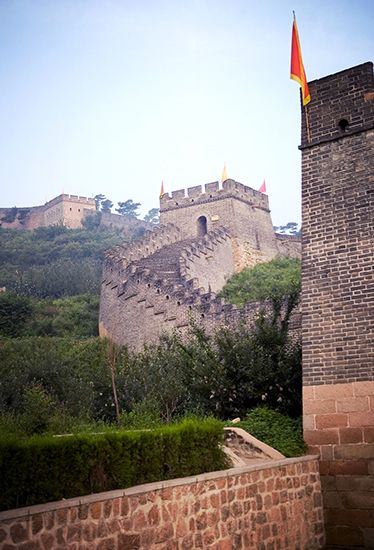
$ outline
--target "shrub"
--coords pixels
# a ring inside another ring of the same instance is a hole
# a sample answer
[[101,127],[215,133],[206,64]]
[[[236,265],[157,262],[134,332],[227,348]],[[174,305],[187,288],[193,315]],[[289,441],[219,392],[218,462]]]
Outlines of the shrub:
[[111,432],[95,435],[82,435],[58,437],[35,436],[27,440],[18,440],[0,439],[0,469],[8,474],[0,478],[0,510],[80,496],[91,493],[123,488],[143,483],[197,474],[222,469],[228,466],[221,444],[223,437],[222,423],[213,419],[198,422],[190,420],[174,425],[162,427],[152,430],[127,432],[123,431]]
[[292,419],[276,411],[263,407],[257,407],[248,413],[242,421],[234,426],[242,428],[255,437],[276,449],[287,457],[298,456],[303,455],[306,450],[306,446],[303,440],[302,433],[301,421]]

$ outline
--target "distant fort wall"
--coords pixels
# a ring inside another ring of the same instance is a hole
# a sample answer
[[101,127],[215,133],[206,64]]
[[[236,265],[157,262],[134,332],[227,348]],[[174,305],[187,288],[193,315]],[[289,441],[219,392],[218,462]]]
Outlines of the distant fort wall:
[[[33,230],[39,227],[43,227],[57,225],[62,225],[72,229],[81,228],[83,220],[87,217],[96,213],[96,207],[94,198],[83,197],[76,195],[62,194],[46,202],[43,206],[27,207],[0,208],[0,226],[4,228]],[[132,231],[138,228],[142,228],[146,229],[150,228],[150,224],[134,217],[120,215],[107,212],[100,212],[100,225],[118,229],[124,232]]]

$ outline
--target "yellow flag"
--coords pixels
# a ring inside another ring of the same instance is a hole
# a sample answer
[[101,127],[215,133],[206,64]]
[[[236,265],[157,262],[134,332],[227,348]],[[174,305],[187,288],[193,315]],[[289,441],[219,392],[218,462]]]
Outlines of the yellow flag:
[[224,166],[222,173],[221,179],[221,183],[222,183],[228,179],[229,179],[228,177],[226,165],[225,163]]

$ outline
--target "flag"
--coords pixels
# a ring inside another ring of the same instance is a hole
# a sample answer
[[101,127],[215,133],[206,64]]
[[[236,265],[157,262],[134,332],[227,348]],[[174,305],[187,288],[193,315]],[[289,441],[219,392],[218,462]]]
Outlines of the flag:
[[262,184],[258,190],[258,191],[262,193],[266,193],[266,184],[265,179],[264,179]]
[[222,173],[221,179],[221,183],[222,183],[228,179],[229,179],[228,176],[226,166],[226,164],[224,164],[224,167]]
[[161,199],[164,195],[165,194],[164,189],[164,184],[163,180],[162,180],[160,192],[159,198]]
[[310,102],[311,98],[309,92],[307,80],[303,63],[297,27],[296,22],[295,13],[294,16],[292,31],[291,56],[291,63],[290,78],[296,81],[300,84],[302,92],[302,103],[304,107]]

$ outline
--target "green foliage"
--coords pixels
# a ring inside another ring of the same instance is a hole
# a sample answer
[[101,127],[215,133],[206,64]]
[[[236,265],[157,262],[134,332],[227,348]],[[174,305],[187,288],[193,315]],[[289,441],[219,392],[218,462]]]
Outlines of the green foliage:
[[141,205],[140,203],[135,203],[130,199],[123,202],[118,202],[118,208],[114,210],[119,213],[117,214],[123,215],[127,215],[131,217],[136,217],[139,215],[137,211]]
[[41,385],[36,384],[27,388],[23,394],[24,428],[27,434],[41,433],[46,431],[50,421],[51,415],[55,407],[55,403],[51,397]]
[[152,224],[158,224],[159,222],[159,209],[157,208],[153,208],[148,211],[148,212],[144,217],[144,221],[145,221]]
[[97,229],[100,226],[102,214],[98,211],[95,212],[87,215],[86,215],[81,222],[83,227],[89,231]]
[[102,259],[105,250],[124,241],[123,235],[116,231],[105,228],[79,229],[68,229],[62,226],[40,227],[33,231],[8,230],[0,228],[0,286],[4,286],[15,291],[19,294],[41,297],[60,298],[58,297],[80,294],[89,292],[98,294]]
[[33,310],[31,302],[29,298],[21,296],[17,296],[16,294],[9,292],[2,292],[0,295],[0,336],[16,337],[20,336],[24,333],[26,324],[30,318]]
[[306,450],[306,446],[303,440],[302,431],[302,427],[299,419],[293,419],[278,412],[265,407],[259,407],[250,411],[240,423],[235,424],[235,427],[242,428],[261,441],[276,449],[287,457],[299,456],[305,454]]
[[288,222],[286,225],[282,226],[274,226],[274,230],[279,233],[282,234],[287,234],[291,235],[300,236],[301,234],[301,229],[299,229],[299,227],[298,223],[294,222]]
[[242,305],[249,300],[264,300],[269,299],[278,303],[287,299],[297,303],[300,291],[301,276],[300,271],[300,261],[296,259],[281,257],[266,263],[259,264],[252,268],[245,268],[239,273],[235,274],[225,286],[221,294],[227,301],[238,305]]
[[221,329],[209,337],[201,327],[193,325],[188,335],[183,339],[176,334],[172,336],[164,336],[156,347],[146,349],[142,354],[133,355],[129,357],[118,381],[118,389],[120,400],[124,407],[130,409],[149,400],[157,405],[158,415],[168,422],[175,416],[191,410],[198,410],[205,414],[212,414],[221,418],[231,418],[245,413],[248,409],[264,404],[295,417],[301,415],[301,390],[302,380],[300,344],[288,337],[282,327],[261,316],[252,330],[245,327],[234,329]]
[[10,339],[0,341],[0,412],[23,414],[24,410],[24,393],[27,388],[37,385],[44,389],[53,399],[57,407],[65,409],[69,415],[76,417],[86,416],[90,418],[110,419],[114,418],[114,406],[111,389],[110,376],[107,366],[107,342],[98,338],[86,340],[75,340],[67,338],[43,337],[34,338]]
[[16,206],[14,206],[6,211],[6,214],[0,220],[6,223],[13,223],[15,220],[16,219],[18,210]]
[[79,435],[67,437],[46,437],[36,436],[28,440],[0,439],[0,469],[8,474],[0,478],[0,510],[75,497],[91,493],[111,490],[154,481],[169,479],[222,469],[228,466],[221,444],[223,437],[222,423],[210,418],[204,421],[185,421],[178,425],[173,425],[152,430],[132,432],[119,431],[95,435]]
[[29,336],[51,336],[80,338],[89,338],[98,334],[99,296],[88,294],[62,298],[54,300],[45,300],[33,301],[34,314],[26,326],[24,332]]

